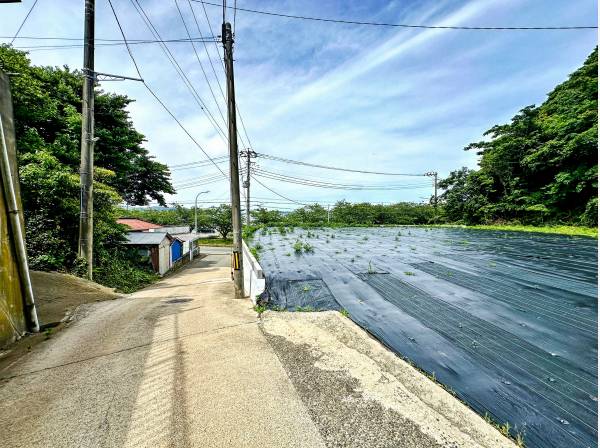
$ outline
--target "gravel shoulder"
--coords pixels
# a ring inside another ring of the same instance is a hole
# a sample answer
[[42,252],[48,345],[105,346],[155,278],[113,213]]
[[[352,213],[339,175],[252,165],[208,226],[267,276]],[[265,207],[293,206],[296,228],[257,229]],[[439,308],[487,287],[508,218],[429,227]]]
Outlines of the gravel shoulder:
[[328,447],[512,447],[513,443],[452,395],[384,347],[350,320],[333,311],[314,313],[291,313],[267,311],[263,313],[260,326],[265,336],[275,351]]

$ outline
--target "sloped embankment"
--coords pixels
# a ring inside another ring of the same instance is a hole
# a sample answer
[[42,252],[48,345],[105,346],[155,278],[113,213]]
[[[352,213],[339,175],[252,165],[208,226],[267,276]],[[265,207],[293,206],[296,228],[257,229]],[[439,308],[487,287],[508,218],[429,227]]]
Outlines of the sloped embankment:
[[31,276],[39,319],[42,326],[60,322],[68,314],[72,313],[76,307],[82,304],[115,299],[121,297],[121,294],[117,293],[112,289],[72,275],[54,272],[31,271]]

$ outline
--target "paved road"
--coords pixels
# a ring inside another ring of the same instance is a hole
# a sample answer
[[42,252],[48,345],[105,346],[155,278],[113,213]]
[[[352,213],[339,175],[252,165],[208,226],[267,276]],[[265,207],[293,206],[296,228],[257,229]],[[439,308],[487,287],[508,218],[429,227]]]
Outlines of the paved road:
[[5,380],[0,383],[0,446],[5,447],[269,447],[324,447],[318,432],[278,359],[258,327],[256,314],[248,301],[234,299],[227,252],[223,255],[211,255],[188,266],[178,273],[128,298],[95,304],[81,308],[75,321],[70,327],[39,347],[9,371],[0,373]]

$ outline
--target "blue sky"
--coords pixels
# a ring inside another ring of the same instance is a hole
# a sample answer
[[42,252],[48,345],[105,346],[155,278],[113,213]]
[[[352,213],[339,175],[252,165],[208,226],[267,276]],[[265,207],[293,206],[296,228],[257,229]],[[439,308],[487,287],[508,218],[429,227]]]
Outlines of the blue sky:
[[[238,104],[254,150],[286,158],[363,170],[417,173],[436,170],[442,176],[462,166],[476,167],[476,155],[461,148],[482,138],[482,133],[494,125],[506,122],[523,106],[541,103],[548,92],[582,64],[597,42],[596,30],[562,31],[460,31],[387,28],[312,22],[238,12],[236,19],[235,68]],[[597,6],[594,0],[410,1],[304,1],[237,0],[240,7],[300,15],[398,23],[481,26],[597,25]],[[337,200],[388,202],[402,200],[421,201],[432,193],[427,179],[384,177],[312,169],[261,160],[258,165],[263,169],[330,182],[360,184],[396,183],[422,187],[391,191],[342,191],[287,184],[268,179],[260,179],[272,189],[295,200],[333,202]],[[135,45],[133,51],[146,80],[210,155],[227,155],[226,144],[192,98],[157,44]],[[137,101],[129,108],[135,127],[148,137],[147,147],[157,159],[170,165],[202,160],[206,158],[138,82],[114,82],[101,85],[106,90],[127,94]],[[20,36],[82,37],[83,33],[83,0],[38,1]],[[222,121],[190,43],[172,43],[170,49],[217,121]],[[164,39],[187,37],[173,0],[139,0]],[[137,75],[123,46],[96,48],[96,70],[133,76]],[[82,49],[32,50],[30,56],[34,64],[82,66]],[[129,0],[113,1],[129,39],[146,39],[152,37]],[[19,5],[0,5],[0,27],[4,36],[12,36],[34,0],[25,0]],[[198,191],[207,190],[206,201],[228,201],[229,184],[224,180],[213,184],[180,190],[170,201],[190,202]],[[96,38],[120,38],[119,32],[106,0],[97,0]],[[214,165],[172,172],[175,185],[217,173]],[[252,195],[268,206],[283,208],[294,207],[254,182]],[[196,47],[223,113],[226,109],[202,43]],[[220,34],[221,9],[210,5],[205,6],[215,33]],[[203,36],[209,33],[201,3],[192,4]],[[178,0],[189,28],[197,35],[196,25],[186,0]],[[218,65],[216,46],[210,42],[208,48],[223,87],[223,70]],[[40,45],[45,43],[19,38],[14,46]]]

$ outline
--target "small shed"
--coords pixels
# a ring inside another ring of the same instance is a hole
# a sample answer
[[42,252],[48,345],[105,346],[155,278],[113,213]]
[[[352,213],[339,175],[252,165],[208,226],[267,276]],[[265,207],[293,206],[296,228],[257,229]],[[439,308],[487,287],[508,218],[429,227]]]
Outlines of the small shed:
[[[199,254],[199,247],[198,242],[200,239],[200,235],[195,233],[185,233],[181,234],[177,234],[176,238],[183,241],[183,253],[185,257],[186,255],[190,259]],[[190,257],[190,251],[192,251],[192,255]]]
[[154,271],[160,275],[164,275],[171,267],[171,245],[174,239],[170,234],[166,233],[134,232],[128,232],[126,245],[136,247],[140,256],[147,259]]
[[172,237],[171,246],[171,266],[172,266],[183,257],[184,252],[183,250],[183,246],[184,242],[180,239],[176,237]]

